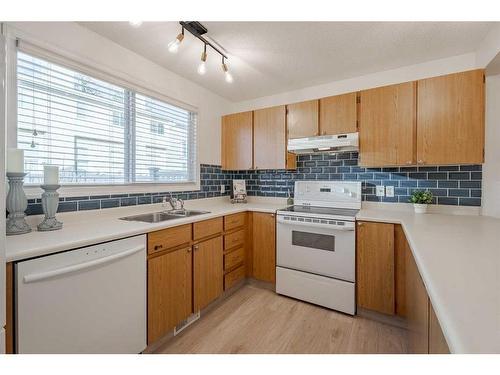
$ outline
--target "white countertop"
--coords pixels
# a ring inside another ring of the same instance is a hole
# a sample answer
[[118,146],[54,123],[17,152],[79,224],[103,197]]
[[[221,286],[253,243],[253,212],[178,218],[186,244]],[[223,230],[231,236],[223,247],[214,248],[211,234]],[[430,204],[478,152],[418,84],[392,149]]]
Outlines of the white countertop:
[[185,208],[195,210],[211,211],[210,213],[186,218],[182,218],[156,223],[150,223],[120,220],[121,217],[138,214],[162,211],[163,209],[161,204],[144,205],[98,210],[73,212],[57,215],[58,219],[63,222],[63,228],[57,231],[43,232],[36,231],[36,224],[41,222],[42,216],[28,217],[28,221],[34,230],[30,233],[21,235],[7,236],[6,243],[6,261],[10,262],[72,249],[154,231],[166,228],[204,220],[216,217],[244,211],[274,212],[278,209],[286,207],[286,199],[253,199],[246,204],[231,204],[228,197],[185,201]]
[[452,353],[500,353],[500,219],[490,217],[473,215],[415,214],[411,212],[376,208],[378,209],[362,209],[357,216],[358,220],[395,223],[401,224],[404,231],[430,299],[450,349]]
[[[451,351],[455,353],[500,353],[500,219],[473,215],[415,214],[406,207],[400,207],[396,204],[365,204],[357,216],[358,220],[385,222],[401,224],[405,233],[431,301]],[[51,232],[33,232],[23,235],[6,237],[6,262],[16,261],[135,235],[192,222],[244,211],[274,212],[286,206],[286,199],[253,198],[246,204],[233,204],[225,197],[187,201],[185,208],[210,211],[209,214],[152,224],[119,220],[120,217],[163,210],[160,204],[146,205],[61,214],[57,217],[65,223],[62,230]],[[41,217],[29,217],[29,222],[35,228]]]

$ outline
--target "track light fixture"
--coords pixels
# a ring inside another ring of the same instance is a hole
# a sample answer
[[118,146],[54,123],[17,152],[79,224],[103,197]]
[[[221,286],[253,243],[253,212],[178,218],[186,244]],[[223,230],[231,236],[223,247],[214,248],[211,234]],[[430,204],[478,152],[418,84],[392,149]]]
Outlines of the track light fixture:
[[197,69],[198,74],[203,75],[206,73],[207,50],[207,46],[211,47],[215,51],[222,56],[222,67],[225,77],[225,81],[229,83],[233,82],[233,78],[229,71],[226,63],[227,57],[221,50],[220,46],[214,44],[201,35],[207,34],[207,30],[200,22],[194,21],[179,21],[182,28],[181,33],[176,38],[176,39],[168,44],[168,50],[172,53],[177,53],[180,44],[184,38],[184,31],[186,30],[205,44],[201,56],[201,60]]
[[227,83],[231,83],[233,82],[233,78],[229,71],[228,70],[227,64],[225,62],[225,58],[226,57],[222,56],[222,68],[224,72],[225,76],[225,80]]
[[176,39],[168,44],[168,48],[169,52],[173,53],[177,53],[180,43],[183,41],[184,37],[184,27],[182,27],[182,29],[181,33],[177,35]]
[[207,54],[206,50],[207,48],[207,44],[204,44],[204,49],[201,55],[201,61],[199,65],[197,70],[198,74],[203,75],[206,73],[206,64]]

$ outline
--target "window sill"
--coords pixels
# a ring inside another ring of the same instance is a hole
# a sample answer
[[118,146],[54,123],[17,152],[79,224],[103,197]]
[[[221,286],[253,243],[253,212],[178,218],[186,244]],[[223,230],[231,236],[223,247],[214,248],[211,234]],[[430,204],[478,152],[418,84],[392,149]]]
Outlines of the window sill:
[[[103,195],[126,194],[156,193],[161,192],[195,191],[200,189],[200,181],[189,183],[164,183],[113,185],[93,185],[89,186],[81,185],[63,185],[58,191],[60,197],[93,196]],[[24,186],[25,193],[28,199],[40,198],[43,191],[38,185]]]

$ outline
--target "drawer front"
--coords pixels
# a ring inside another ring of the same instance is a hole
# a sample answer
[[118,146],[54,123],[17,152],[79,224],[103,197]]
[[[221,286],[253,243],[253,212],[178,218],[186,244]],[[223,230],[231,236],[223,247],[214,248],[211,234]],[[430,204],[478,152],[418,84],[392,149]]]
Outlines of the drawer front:
[[241,247],[236,250],[232,251],[231,252],[224,255],[224,270],[228,270],[240,264],[244,261],[245,257],[244,247]]
[[241,212],[243,213],[239,213],[230,215],[224,217],[224,230],[226,231],[239,227],[243,226],[245,224],[246,212]]
[[217,234],[221,233],[223,228],[223,220],[222,216],[217,218],[211,219],[199,222],[193,223],[193,239],[196,240],[211,236]]
[[190,243],[192,234],[192,224],[186,224],[180,226],[169,228],[163,230],[152,232],[148,234],[148,254],[166,250],[172,248],[185,244]]
[[230,288],[245,277],[245,268],[246,267],[242,266],[238,268],[225,275],[224,280],[224,290],[226,290]]
[[225,235],[224,238],[224,249],[227,250],[244,244],[245,238],[245,230],[242,229],[233,233]]

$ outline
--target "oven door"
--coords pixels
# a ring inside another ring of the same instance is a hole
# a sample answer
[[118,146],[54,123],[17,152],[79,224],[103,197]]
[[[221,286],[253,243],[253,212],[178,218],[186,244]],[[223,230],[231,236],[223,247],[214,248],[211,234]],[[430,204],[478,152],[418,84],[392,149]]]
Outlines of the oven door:
[[277,215],[277,266],[306,272],[352,282],[355,282],[355,227],[354,222],[346,221],[319,220],[312,218],[283,215]]

